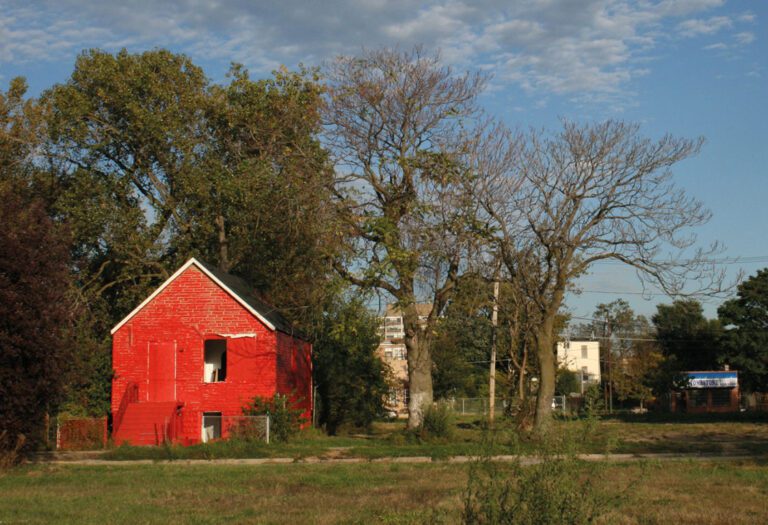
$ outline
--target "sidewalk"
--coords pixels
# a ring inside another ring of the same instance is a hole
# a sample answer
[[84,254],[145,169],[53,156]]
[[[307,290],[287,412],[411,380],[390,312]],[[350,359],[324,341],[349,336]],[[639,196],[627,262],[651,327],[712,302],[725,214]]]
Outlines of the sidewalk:
[[[456,456],[443,459],[436,459],[426,456],[368,458],[361,457],[341,458],[306,457],[302,458],[264,458],[165,460],[106,460],[87,457],[97,455],[101,451],[50,453],[48,457],[38,457],[39,464],[94,466],[171,465],[193,466],[208,465],[246,465],[251,466],[285,464],[329,464],[395,463],[404,464],[429,463],[468,463],[479,458],[475,456]],[[605,461],[620,462],[681,460],[698,461],[738,461],[759,459],[768,460],[768,455],[730,455],[655,453],[653,454],[581,454],[577,456],[582,461]],[[533,465],[541,462],[541,458],[530,456],[499,455],[490,457],[491,461],[510,462],[518,460],[524,465]]]

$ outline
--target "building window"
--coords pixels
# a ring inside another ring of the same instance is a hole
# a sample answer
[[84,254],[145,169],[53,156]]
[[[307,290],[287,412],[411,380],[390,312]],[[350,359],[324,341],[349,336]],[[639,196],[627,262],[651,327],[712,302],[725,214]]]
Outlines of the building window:
[[215,339],[217,340],[206,340],[204,344],[204,382],[209,383],[222,382],[226,380],[227,370],[226,340]]
[[711,389],[711,401],[713,407],[725,407],[730,406],[731,402],[731,389]]
[[204,412],[202,418],[202,434],[201,438],[204,443],[212,440],[221,438],[222,420],[222,412]]
[[384,349],[384,355],[386,359],[392,359],[393,355],[393,349],[388,347]]
[[588,357],[588,349],[587,345],[581,345],[581,355],[582,359],[587,359]]
[[707,407],[707,390],[688,390],[688,404],[690,408],[698,408]]
[[393,355],[394,359],[402,360],[406,359],[406,352],[404,348],[402,347],[395,347],[393,350]]

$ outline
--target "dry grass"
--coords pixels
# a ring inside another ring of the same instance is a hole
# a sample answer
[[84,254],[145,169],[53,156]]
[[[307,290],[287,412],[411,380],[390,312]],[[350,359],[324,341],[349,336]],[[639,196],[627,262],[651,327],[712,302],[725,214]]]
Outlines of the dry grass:
[[[434,463],[428,464],[269,465],[256,467],[234,466],[188,466],[166,465],[101,467],[28,467],[0,478],[0,523],[157,523],[169,521],[184,523],[401,523],[458,523],[467,476],[467,465]],[[610,465],[602,473],[601,486],[609,492],[630,483],[632,489],[603,521],[607,523],[648,524],[682,523],[709,524],[768,523],[768,465],[754,462],[714,462],[698,463],[682,461],[646,464]]]

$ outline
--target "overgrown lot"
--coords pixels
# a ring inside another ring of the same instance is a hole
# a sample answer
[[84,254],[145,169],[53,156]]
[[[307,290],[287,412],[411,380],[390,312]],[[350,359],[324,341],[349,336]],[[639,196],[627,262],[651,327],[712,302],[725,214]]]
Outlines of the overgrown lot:
[[[465,417],[456,421],[449,437],[421,436],[403,431],[403,422],[377,422],[369,434],[327,436],[318,431],[304,431],[288,443],[272,444],[230,441],[187,447],[117,447],[104,453],[103,458],[116,460],[147,459],[155,460],[280,457],[303,458],[309,457],[330,458],[360,457],[367,458],[425,456],[437,459],[463,455],[475,455],[485,452],[503,454],[531,450],[525,439],[516,440],[511,423],[500,420],[491,433],[481,419]],[[761,416],[735,414],[731,416],[704,416],[685,418],[669,418],[662,416],[649,416],[626,418],[610,418],[588,422],[581,420],[559,420],[554,429],[559,435],[571,435],[581,453],[684,453],[726,455],[755,455],[768,454],[768,420]],[[590,425],[589,431],[585,433],[585,425]]]
[[[156,523],[173,521],[183,523],[459,523],[468,470],[466,465],[433,463],[429,464],[348,464],[239,466],[127,465],[93,467],[75,466],[37,466],[21,468],[0,477],[0,523]],[[598,485],[610,496],[619,496],[617,486],[624,492],[600,521],[607,523],[659,523],[723,524],[768,522],[768,464],[757,462],[709,462],[670,461],[644,464],[619,464],[606,466]]]

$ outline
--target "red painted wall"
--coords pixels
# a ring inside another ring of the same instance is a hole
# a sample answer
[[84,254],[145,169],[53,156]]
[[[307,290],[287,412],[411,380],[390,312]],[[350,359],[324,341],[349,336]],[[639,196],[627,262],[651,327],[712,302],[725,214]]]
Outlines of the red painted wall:
[[[203,412],[221,412],[223,416],[240,416],[243,405],[256,395],[271,397],[275,392],[286,393],[296,390],[306,397],[306,409],[310,409],[311,389],[311,345],[280,332],[271,331],[193,264],[115,333],[113,337],[113,365],[112,412],[116,414],[128,382],[136,382],[139,386],[139,403],[170,397],[183,403],[182,438],[187,443],[200,441]],[[223,383],[207,383],[203,382],[204,344],[206,339],[227,339],[227,376]],[[172,381],[158,381],[158,374],[175,376]],[[235,337],[231,335],[255,333],[256,337]],[[292,367],[292,352],[297,353],[296,366]]]
[[277,331],[277,383],[279,392],[289,394],[297,407],[304,409],[303,416],[307,421],[311,423],[312,393],[312,381],[311,344]]

